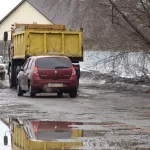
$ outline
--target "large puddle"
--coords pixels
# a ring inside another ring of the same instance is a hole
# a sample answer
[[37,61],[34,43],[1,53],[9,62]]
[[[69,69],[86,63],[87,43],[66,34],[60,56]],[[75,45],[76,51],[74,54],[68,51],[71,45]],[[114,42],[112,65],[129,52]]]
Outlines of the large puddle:
[[[90,150],[94,149],[98,150],[103,149],[127,149],[132,150],[136,149],[140,150],[145,149],[150,149],[150,130],[138,128],[137,127],[119,123],[115,122],[88,123],[76,122],[60,122],[56,121],[38,120],[31,120],[5,119],[0,120],[0,150],[11,150],[11,141],[14,141],[18,139],[21,141],[23,135],[23,130],[28,138],[35,142],[36,141],[36,145],[46,142],[48,143],[47,146],[47,150],[49,149],[48,147],[53,147],[55,150],[54,145],[59,149],[81,149],[85,150],[89,149]],[[4,131],[8,131],[8,126],[10,126],[12,133],[12,139],[10,138],[10,134],[7,132],[8,138],[8,146],[4,146],[3,142],[3,138],[6,132]],[[20,145],[16,141],[16,145]],[[17,134],[17,139],[16,137]],[[45,149],[40,149],[43,150]]]
[[[0,123],[0,150],[12,150],[11,145],[11,141],[9,131],[8,133],[9,129],[8,126],[6,126],[1,120]],[[6,146],[4,146],[3,138],[5,135],[6,134],[7,135],[9,140],[8,141],[8,145]],[[5,132],[6,132],[6,133],[5,134]]]

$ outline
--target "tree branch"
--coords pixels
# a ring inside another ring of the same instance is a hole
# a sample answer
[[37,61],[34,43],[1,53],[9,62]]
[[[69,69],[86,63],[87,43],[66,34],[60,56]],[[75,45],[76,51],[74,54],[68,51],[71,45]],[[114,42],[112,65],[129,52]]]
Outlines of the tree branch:
[[122,17],[129,25],[139,36],[141,40],[143,40],[146,44],[150,46],[150,42],[148,38],[142,34],[139,30],[128,18],[118,7],[112,0],[109,0],[110,3],[117,11]]

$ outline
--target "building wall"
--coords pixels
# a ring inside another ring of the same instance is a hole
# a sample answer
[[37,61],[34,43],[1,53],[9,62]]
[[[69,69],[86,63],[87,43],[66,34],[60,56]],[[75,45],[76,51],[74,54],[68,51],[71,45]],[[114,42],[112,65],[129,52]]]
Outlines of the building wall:
[[[0,24],[0,40],[3,40],[3,33],[6,31],[10,31],[11,28],[11,25],[15,23],[20,23],[33,24],[31,23],[35,22],[39,24],[53,24],[45,17],[31,5],[26,1],[17,9],[7,18]],[[9,33],[9,41],[10,39],[10,32]]]

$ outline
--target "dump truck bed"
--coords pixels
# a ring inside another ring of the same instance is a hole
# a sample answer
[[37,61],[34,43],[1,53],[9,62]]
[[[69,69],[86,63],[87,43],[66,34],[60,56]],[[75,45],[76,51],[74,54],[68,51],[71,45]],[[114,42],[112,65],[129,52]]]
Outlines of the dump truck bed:
[[67,31],[64,25],[35,25],[37,24],[31,25],[24,25],[18,24],[13,34],[14,44],[14,54],[13,59],[23,59],[27,57],[28,56],[32,56],[49,55],[53,55],[66,56],[72,59],[76,59],[80,61],[84,60],[83,59],[83,38],[82,31]]

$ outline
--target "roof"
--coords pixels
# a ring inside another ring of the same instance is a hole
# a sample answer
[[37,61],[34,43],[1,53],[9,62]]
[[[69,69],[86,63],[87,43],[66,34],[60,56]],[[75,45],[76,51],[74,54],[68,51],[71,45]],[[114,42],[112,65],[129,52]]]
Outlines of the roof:
[[69,29],[70,27],[69,23],[71,20],[72,16],[72,12],[74,8],[73,6],[69,8],[69,11],[68,9],[64,9],[63,5],[60,10],[60,5],[58,4],[59,5],[55,4],[52,4],[54,6],[52,7],[51,8],[51,3],[50,0],[28,0],[28,2],[29,2],[44,14],[48,18],[55,24],[63,24],[67,26]]
[[47,16],[38,9],[28,0],[23,0],[14,8],[1,20],[0,19],[0,24],[6,19],[17,9],[26,1],[31,5],[39,12],[52,23],[53,23]]

